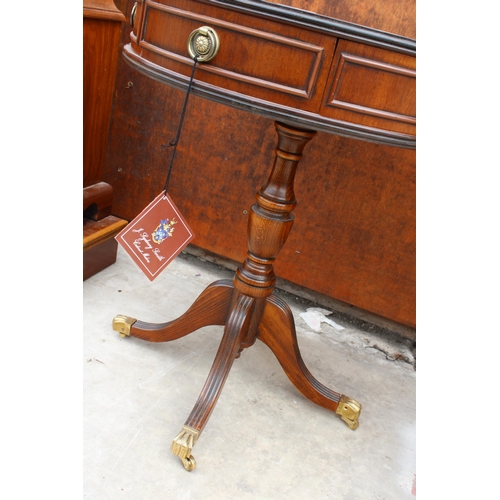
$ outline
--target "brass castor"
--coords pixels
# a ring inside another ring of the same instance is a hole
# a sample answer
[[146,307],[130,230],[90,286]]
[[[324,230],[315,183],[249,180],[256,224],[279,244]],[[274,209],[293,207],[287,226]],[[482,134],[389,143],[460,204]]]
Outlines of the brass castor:
[[118,331],[120,335],[123,339],[125,336],[130,336],[130,331],[132,326],[137,320],[134,318],[122,315],[117,315],[113,320],[112,324],[113,330]]
[[181,431],[174,439],[171,446],[171,449],[174,455],[178,456],[181,460],[184,467],[188,472],[194,470],[196,466],[196,462],[194,458],[191,454],[192,449],[199,436],[199,431],[186,425],[184,425]]
[[340,415],[345,424],[352,430],[355,430],[359,425],[358,419],[362,408],[360,403],[355,400],[348,397],[342,394],[338,406],[336,413]]
[[182,463],[184,467],[187,471],[193,471],[196,467],[196,461],[193,455],[189,456],[191,457],[181,458]]

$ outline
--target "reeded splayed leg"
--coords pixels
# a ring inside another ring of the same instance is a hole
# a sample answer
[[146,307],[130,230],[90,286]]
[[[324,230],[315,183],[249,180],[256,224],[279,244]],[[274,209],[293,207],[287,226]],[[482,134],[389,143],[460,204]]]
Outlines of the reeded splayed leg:
[[353,430],[357,428],[359,424],[358,420],[361,409],[361,405],[356,401],[338,393],[328,388],[315,379],[309,371],[304,363],[299,350],[292,312],[289,307],[282,299],[273,295],[267,299],[267,302],[259,328],[257,338],[263,342],[272,350],[286,374],[292,383],[306,398],[322,407],[334,411],[339,415],[349,428]]
[[234,360],[238,354],[243,339],[249,329],[252,313],[254,309],[255,300],[250,297],[235,292],[236,299],[225,327],[223,337],[210,372],[197,401],[182,430],[174,439],[171,446],[173,454],[179,456],[186,470],[190,471],[194,469],[197,464],[191,454],[192,449],[204,428],[215,406],[231,368]]
[[151,342],[165,342],[175,340],[185,336],[203,327],[211,325],[224,325],[226,321],[234,287],[231,280],[220,280],[213,283],[206,288],[184,314],[175,320],[164,323],[149,323],[121,315],[116,316],[113,321],[113,329],[119,332],[121,337],[132,336]]

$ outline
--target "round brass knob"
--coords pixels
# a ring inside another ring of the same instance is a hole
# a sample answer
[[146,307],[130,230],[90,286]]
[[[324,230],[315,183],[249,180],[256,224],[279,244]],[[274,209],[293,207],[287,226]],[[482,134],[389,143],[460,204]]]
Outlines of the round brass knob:
[[220,41],[216,31],[209,27],[205,26],[193,31],[189,36],[187,45],[189,54],[194,59],[196,56],[198,62],[207,62],[213,59],[216,55],[220,47]]

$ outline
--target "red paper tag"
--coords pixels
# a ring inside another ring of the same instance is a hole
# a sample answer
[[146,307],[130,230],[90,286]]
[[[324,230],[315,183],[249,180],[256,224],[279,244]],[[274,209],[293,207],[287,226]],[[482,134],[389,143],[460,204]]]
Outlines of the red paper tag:
[[194,235],[168,194],[163,191],[132,221],[115,237],[117,241],[138,265],[152,282],[194,237]]

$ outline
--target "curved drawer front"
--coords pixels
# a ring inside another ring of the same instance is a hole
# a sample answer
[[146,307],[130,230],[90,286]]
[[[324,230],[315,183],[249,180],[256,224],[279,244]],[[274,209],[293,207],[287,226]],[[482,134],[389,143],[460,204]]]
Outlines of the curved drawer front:
[[327,96],[320,114],[345,121],[415,135],[416,121],[416,83],[415,58],[382,49],[347,41],[341,40],[336,51],[331,74],[327,88]]
[[207,98],[294,125],[367,140],[413,148],[415,144],[415,58],[409,55],[341,38],[337,32],[288,18],[281,20],[274,14],[234,6],[239,2],[228,3],[206,0],[139,0],[130,46],[125,47],[124,54],[130,64],[152,77],[174,86],[185,88],[192,70],[193,61],[188,53],[187,42],[191,33],[204,25],[215,29],[220,40],[220,50],[211,62],[198,64],[193,92]]
[[322,35],[288,26],[284,27],[278,23],[243,14],[236,15],[229,11],[193,1],[180,1],[172,0],[161,3],[146,0],[141,28],[136,39],[137,46],[136,51],[145,59],[162,67],[186,76],[190,74],[192,62],[187,49],[187,43],[190,33],[201,26],[209,26],[217,32],[221,43],[219,52],[213,61],[198,65],[196,79],[229,92],[233,92],[281,105],[314,112],[320,108],[321,92],[316,91],[325,85],[337,38]]

